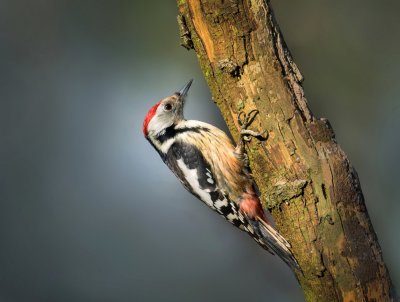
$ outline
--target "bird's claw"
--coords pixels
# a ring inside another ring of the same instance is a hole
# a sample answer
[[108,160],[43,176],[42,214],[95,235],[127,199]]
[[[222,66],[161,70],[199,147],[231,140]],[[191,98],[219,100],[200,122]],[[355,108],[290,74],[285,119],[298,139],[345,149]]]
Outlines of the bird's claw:
[[264,141],[268,139],[268,135],[267,131],[261,132],[257,132],[250,130],[246,129],[242,129],[240,133],[243,140],[247,142],[249,142],[251,141],[251,137],[254,137],[262,141]]
[[253,109],[248,113],[246,113],[243,111],[240,112],[237,117],[238,121],[238,123],[241,127],[242,130],[247,129],[247,128],[254,120],[256,116],[259,112],[257,109]]
[[265,140],[268,138],[267,131],[261,132],[256,132],[252,130],[247,129],[248,126],[252,124],[255,118],[259,112],[257,109],[253,109],[248,113],[243,112],[245,111],[241,111],[238,115],[238,124],[239,124],[241,128],[240,133],[242,141],[247,142],[251,141],[251,137],[254,137],[260,140]]
[[[254,137],[262,141],[266,140],[268,138],[267,131],[262,132],[258,132],[251,130],[247,129],[248,126],[252,124],[255,118],[259,112],[257,109],[253,109],[255,110],[252,110],[248,113],[242,112],[244,111],[239,112],[238,116],[237,117],[238,123],[240,126],[240,142],[237,149],[238,150],[238,154],[245,154],[245,144],[251,141],[251,138]],[[247,161],[248,163],[248,158]]]

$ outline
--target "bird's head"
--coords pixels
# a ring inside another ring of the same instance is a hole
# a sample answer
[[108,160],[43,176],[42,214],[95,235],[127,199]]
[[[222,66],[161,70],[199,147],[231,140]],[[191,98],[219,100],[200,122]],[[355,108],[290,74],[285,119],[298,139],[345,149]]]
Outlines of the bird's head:
[[166,129],[171,126],[184,119],[183,114],[183,108],[185,103],[185,99],[188,91],[191,85],[193,80],[190,80],[182,89],[170,96],[163,99],[154,105],[148,112],[143,122],[143,132],[146,137],[152,136],[156,136],[162,133]]

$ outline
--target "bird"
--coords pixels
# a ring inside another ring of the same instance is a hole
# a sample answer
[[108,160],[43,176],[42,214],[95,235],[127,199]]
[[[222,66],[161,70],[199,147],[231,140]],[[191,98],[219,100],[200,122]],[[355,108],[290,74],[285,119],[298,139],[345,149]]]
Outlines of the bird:
[[[225,132],[210,124],[195,120],[188,120],[184,118],[183,111],[188,92],[193,80],[190,80],[182,89],[161,100],[151,107],[144,119],[142,130],[145,137],[158,153],[163,161],[188,191],[236,227],[248,233],[259,245],[272,254],[278,255],[293,271],[301,269],[291,250],[291,246],[288,242],[273,226],[263,210],[256,185],[251,175],[244,149],[245,139],[235,146]],[[252,131],[243,129],[243,138],[254,135]],[[246,117],[243,127],[247,127],[253,118]]]

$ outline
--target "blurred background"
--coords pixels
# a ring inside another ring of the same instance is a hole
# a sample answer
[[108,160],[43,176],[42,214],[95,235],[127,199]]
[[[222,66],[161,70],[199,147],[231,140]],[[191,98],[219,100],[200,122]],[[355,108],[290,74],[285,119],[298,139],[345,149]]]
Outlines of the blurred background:
[[[185,191],[141,134],[142,119],[155,102],[177,90],[190,78],[195,78],[186,108],[186,117],[225,127],[199,69],[194,52],[181,48],[176,20],[177,10],[174,0],[137,1],[79,0],[1,0],[0,5],[0,302],[98,301],[303,301],[303,294],[292,274],[281,260],[264,252],[245,234],[237,230]],[[400,44],[400,1],[272,0],[276,15],[287,42],[306,80],[304,84],[311,109],[317,116],[330,118],[339,142],[358,171],[369,211],[394,283],[400,287],[400,231],[398,182],[400,138],[400,88],[398,79]]]

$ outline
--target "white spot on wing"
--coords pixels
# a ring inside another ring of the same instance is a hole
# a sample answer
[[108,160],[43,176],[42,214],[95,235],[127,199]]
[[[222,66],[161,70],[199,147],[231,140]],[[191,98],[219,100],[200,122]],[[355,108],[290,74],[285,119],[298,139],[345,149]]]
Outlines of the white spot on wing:
[[211,174],[210,170],[207,168],[206,169],[206,176],[208,176],[207,181],[208,183],[213,184],[214,184],[214,181]]
[[226,198],[222,199],[224,200],[218,200],[214,203],[215,207],[219,209],[220,208],[224,206],[227,206],[228,204]]
[[231,213],[226,216],[229,221],[231,221],[237,218],[237,215]]

